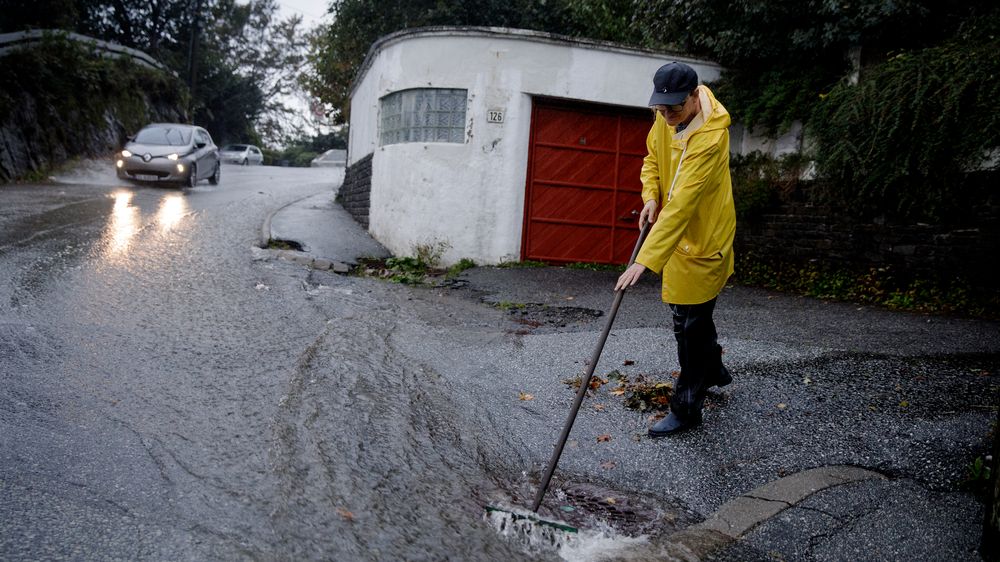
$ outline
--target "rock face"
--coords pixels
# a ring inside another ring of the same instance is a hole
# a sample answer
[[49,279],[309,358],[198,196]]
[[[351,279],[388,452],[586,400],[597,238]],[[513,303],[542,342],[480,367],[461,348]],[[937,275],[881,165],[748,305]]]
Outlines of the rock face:
[[125,109],[111,105],[104,110],[102,119],[85,118],[75,111],[68,115],[55,115],[52,106],[40,101],[28,93],[20,92],[13,97],[13,110],[0,123],[0,183],[37,176],[71,159],[79,157],[96,158],[110,158],[124,143],[127,136],[135,134],[140,126],[131,123],[166,122],[185,122],[188,118],[181,110],[155,103],[143,97],[145,118],[135,116],[135,106]]

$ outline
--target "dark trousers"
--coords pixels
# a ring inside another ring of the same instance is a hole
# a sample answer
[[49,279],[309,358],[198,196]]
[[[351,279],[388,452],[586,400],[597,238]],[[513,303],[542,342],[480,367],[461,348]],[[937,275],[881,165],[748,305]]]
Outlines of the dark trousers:
[[722,350],[717,341],[717,331],[712,317],[716,301],[714,298],[707,302],[695,305],[669,305],[673,315],[674,334],[677,342],[678,357],[681,369],[670,404],[671,411],[679,418],[686,420],[700,415],[707,389],[719,380],[723,367],[721,358]]

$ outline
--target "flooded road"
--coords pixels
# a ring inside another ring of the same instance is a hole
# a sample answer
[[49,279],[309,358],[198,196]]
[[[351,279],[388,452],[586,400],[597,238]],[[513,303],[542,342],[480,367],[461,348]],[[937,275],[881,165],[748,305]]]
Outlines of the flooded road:
[[[736,383],[708,399],[705,429],[671,440],[648,440],[649,412],[631,411],[607,384],[585,402],[540,513],[587,529],[582,538],[557,550],[504,537],[483,515],[483,506],[528,507],[575,392],[565,381],[581,373],[602,326],[614,273],[547,268],[529,272],[479,267],[442,286],[417,288],[305,268],[260,249],[262,224],[282,206],[337,187],[341,175],[325,170],[226,167],[220,185],[183,190],[120,184],[101,168],[53,183],[0,187],[0,436],[0,559],[285,560],[564,560],[668,559],[669,535],[698,522],[738,495],[796,471],[827,465],[861,466],[892,476],[907,491],[926,489],[949,506],[949,518],[905,541],[916,551],[948,540],[953,552],[968,552],[979,503],[960,487],[966,465],[988,448],[987,434],[994,415],[1000,338],[995,323],[896,314],[730,287],[723,293],[717,322]],[[670,379],[676,365],[669,325],[652,279],[630,292],[596,372]],[[744,547],[729,559],[766,560],[766,552]]]
[[500,537],[482,518],[485,501],[515,502],[508,488],[520,486],[530,494],[529,461],[506,433],[510,423],[480,405],[491,381],[477,381],[477,365],[469,364],[468,381],[445,377],[433,366],[495,347],[509,319],[500,311],[461,298],[443,306],[434,295],[368,279],[336,276],[270,258],[256,247],[266,215],[291,201],[335,187],[340,178],[329,171],[226,167],[221,185],[182,190],[119,184],[96,170],[78,182],[0,187],[0,268],[8,280],[0,289],[0,549],[2,559],[314,559],[339,560],[546,559],[556,554],[531,552]]

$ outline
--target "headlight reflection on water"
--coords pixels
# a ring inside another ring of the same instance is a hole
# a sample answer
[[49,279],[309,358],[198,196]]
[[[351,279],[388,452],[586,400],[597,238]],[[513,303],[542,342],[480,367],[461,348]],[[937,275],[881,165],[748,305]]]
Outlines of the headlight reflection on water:
[[178,224],[187,211],[186,201],[183,195],[179,194],[175,194],[164,197],[161,202],[157,214],[157,222],[162,233],[168,233]]
[[117,256],[126,252],[131,241],[138,229],[138,209],[132,206],[131,203],[134,193],[125,191],[121,191],[113,193],[114,205],[107,229],[108,251],[108,256]]
[[[134,203],[134,193],[127,191],[118,191],[111,194],[114,204],[104,234],[104,256],[112,261],[126,256],[136,236],[143,227],[139,208]],[[168,235],[175,230],[189,210],[186,198],[180,193],[167,195],[161,198],[155,217],[155,223],[159,233]]]

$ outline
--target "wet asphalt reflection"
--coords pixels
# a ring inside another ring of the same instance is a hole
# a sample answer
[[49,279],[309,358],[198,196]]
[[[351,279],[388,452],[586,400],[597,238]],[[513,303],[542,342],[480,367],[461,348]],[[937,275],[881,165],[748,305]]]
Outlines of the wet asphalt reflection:
[[[437,329],[427,321],[437,306],[407,307],[412,294],[379,282],[312,271],[255,251],[266,214],[287,203],[333,187],[336,181],[316,171],[226,168],[221,186],[178,189],[119,184],[96,171],[88,182],[0,186],[0,266],[8,280],[0,289],[0,558],[7,560],[68,558],[181,560],[188,559],[554,559],[554,552],[531,552],[499,536],[481,517],[487,498],[510,497],[509,488],[533,485],[522,461],[496,468],[511,444],[491,433],[477,406],[482,396],[455,386],[408,350],[415,344],[428,350],[456,345],[453,327]],[[467,317],[474,326],[507,322],[492,308],[471,305]],[[484,330],[471,329],[462,337],[473,338]]]
[[[259,250],[260,228],[271,212],[296,200],[332,189],[341,179],[325,171],[226,167],[221,184],[184,190],[118,184],[99,168],[76,183],[0,186],[0,360],[0,560],[61,559],[233,560],[557,560],[559,553],[505,539],[483,517],[483,505],[527,507],[572,400],[573,390],[561,381],[581,373],[611,300],[611,272],[469,270],[457,283],[435,288],[415,288],[308,269]],[[620,536],[611,552],[628,552],[633,540],[646,541],[651,553],[668,534],[700,520],[731,498],[788,473],[825,464],[857,464],[952,494],[968,460],[983,449],[995,402],[996,332],[991,327],[950,319],[909,318],[746,290],[726,290],[718,321],[737,382],[709,400],[705,430],[664,442],[645,438],[650,415],[626,410],[607,387],[586,401],[540,513]],[[675,366],[672,340],[655,283],[640,284],[626,302],[596,373],[621,371],[668,379]],[[586,544],[562,556],[588,558]],[[974,512],[974,500],[958,496]]]

